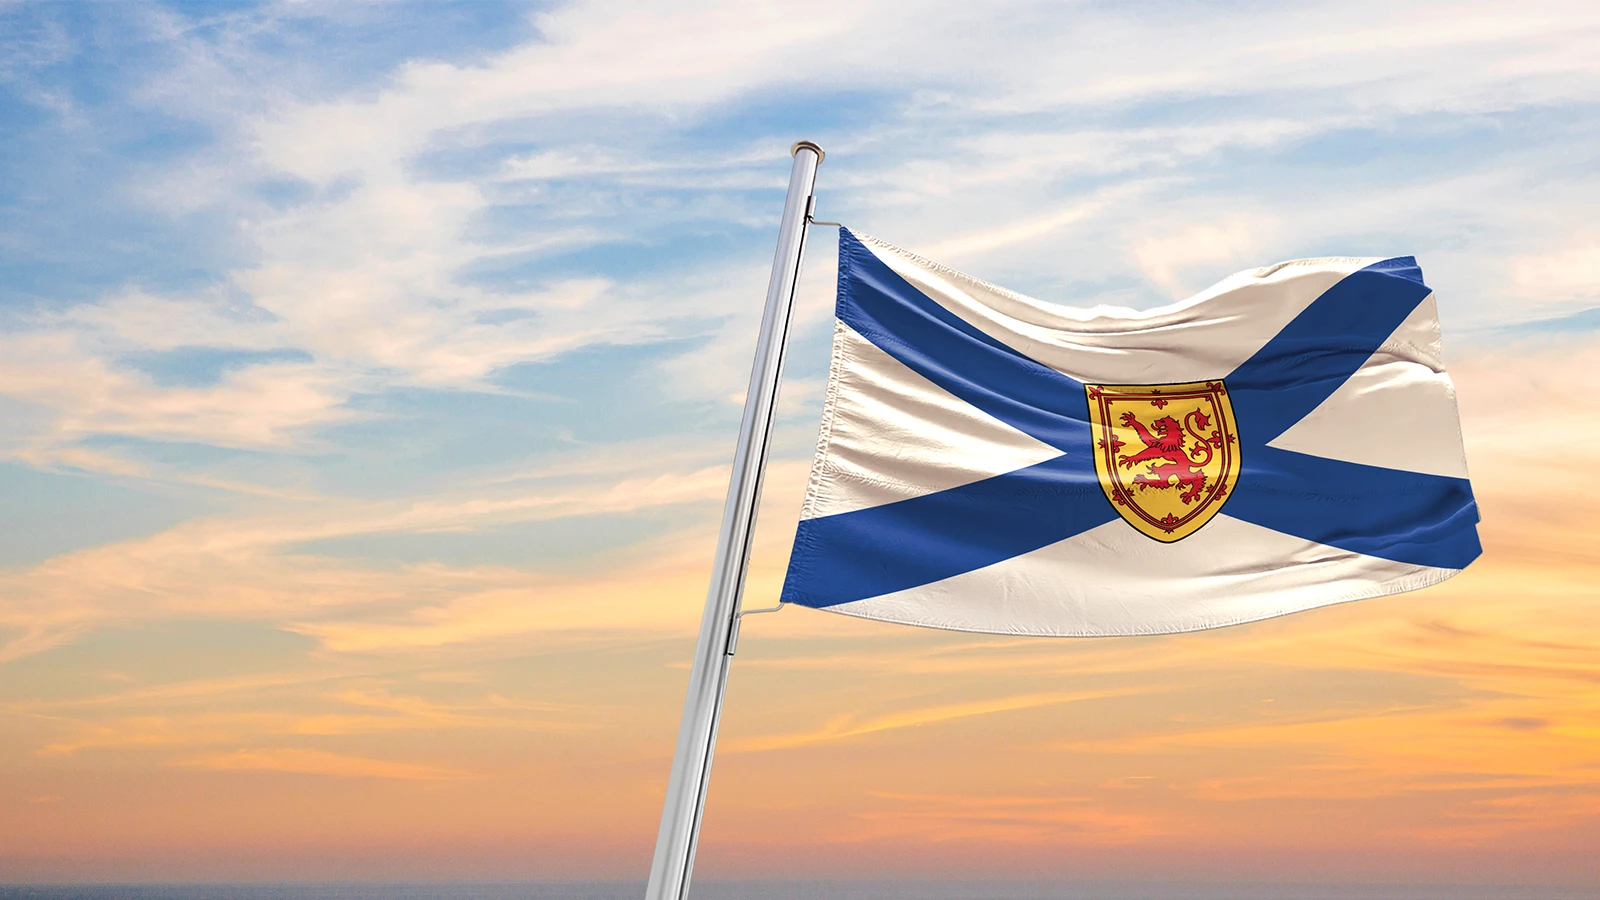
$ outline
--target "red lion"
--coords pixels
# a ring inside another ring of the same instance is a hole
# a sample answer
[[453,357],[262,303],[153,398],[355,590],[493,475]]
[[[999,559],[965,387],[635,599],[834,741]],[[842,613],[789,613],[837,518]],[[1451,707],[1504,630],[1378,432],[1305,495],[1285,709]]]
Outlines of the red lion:
[[[1131,468],[1138,464],[1162,460],[1166,462],[1150,465],[1147,474],[1139,474],[1133,478],[1133,482],[1143,488],[1167,489],[1174,486],[1173,477],[1177,478],[1176,485],[1182,488],[1181,498],[1186,505],[1198,499],[1206,484],[1207,476],[1195,464],[1184,447],[1185,438],[1182,426],[1172,416],[1163,416],[1152,423],[1155,433],[1151,433],[1131,412],[1124,412],[1121,417],[1122,426],[1133,428],[1146,447],[1134,455],[1121,455],[1118,460],[1124,468]],[[1200,442],[1196,448],[1207,451],[1205,459],[1198,461],[1201,466],[1210,460],[1210,447]]]

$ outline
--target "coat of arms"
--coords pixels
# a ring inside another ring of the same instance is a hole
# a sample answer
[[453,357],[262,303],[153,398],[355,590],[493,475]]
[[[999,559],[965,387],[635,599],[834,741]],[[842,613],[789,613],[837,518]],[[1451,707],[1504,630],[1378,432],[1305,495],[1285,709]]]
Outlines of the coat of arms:
[[1148,385],[1086,385],[1089,411],[1095,438],[1095,466],[1103,491],[1121,517],[1147,536],[1161,542],[1175,542],[1195,532],[1216,514],[1239,478],[1239,446],[1231,402],[1221,380],[1186,384]]

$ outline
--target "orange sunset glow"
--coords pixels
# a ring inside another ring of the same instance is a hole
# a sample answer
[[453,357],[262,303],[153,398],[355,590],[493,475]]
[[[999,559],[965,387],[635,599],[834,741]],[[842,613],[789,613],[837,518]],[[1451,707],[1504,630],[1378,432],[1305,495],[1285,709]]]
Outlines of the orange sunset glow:
[[[1457,365],[1473,473],[1484,510],[1485,559],[1442,587],[1214,632],[1166,637],[1076,641],[975,636],[884,625],[797,609],[750,621],[735,664],[701,851],[700,868],[718,874],[935,872],[1192,876],[1471,877],[1491,880],[1589,876],[1600,804],[1594,530],[1520,443],[1518,421],[1558,419],[1585,400],[1573,384],[1600,377],[1594,342],[1536,342]],[[636,873],[649,853],[706,573],[709,520],[655,542],[629,564],[553,575],[419,566],[391,573],[336,568],[280,549],[328,523],[293,519],[211,525],[79,553],[6,579],[7,595],[38,598],[21,616],[50,648],[14,644],[5,687],[9,865],[41,874],[175,872],[202,877],[274,874],[588,877]],[[749,603],[775,597],[804,468],[792,461],[774,468]],[[164,599],[145,622],[125,622],[71,642],[51,635],[107,613],[70,598],[111,594],[136,577],[138,591]],[[1574,420],[1572,469],[1600,463],[1600,427]],[[301,591],[295,618],[274,629],[231,624],[206,611],[227,606],[241,619],[270,620]],[[397,592],[419,599],[376,618],[369,609]],[[696,481],[630,488],[633,503]],[[702,489],[720,493],[721,472],[710,471]]]

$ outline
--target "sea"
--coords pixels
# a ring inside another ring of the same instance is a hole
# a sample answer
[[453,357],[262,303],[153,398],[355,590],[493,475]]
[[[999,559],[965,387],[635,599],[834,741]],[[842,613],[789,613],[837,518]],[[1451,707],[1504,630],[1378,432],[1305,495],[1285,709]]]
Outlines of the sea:
[[[1600,900],[1600,886],[1541,886],[1462,884],[1338,884],[1142,882],[1018,882],[886,881],[707,881],[693,885],[692,900]],[[642,882],[562,882],[493,883],[415,882],[100,884],[0,885],[0,900],[639,900],[645,891]]]

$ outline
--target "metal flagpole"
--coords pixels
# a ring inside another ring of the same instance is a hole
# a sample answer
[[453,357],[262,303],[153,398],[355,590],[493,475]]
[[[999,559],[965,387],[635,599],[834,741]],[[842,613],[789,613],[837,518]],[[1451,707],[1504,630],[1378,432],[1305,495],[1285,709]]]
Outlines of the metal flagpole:
[[696,649],[645,900],[686,900],[689,886],[729,667],[734,649],[739,612],[790,317],[812,203],[816,171],[825,154],[817,144],[803,140],[792,147],[793,164],[751,377],[747,394],[713,570]]

